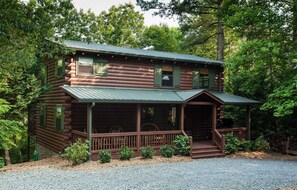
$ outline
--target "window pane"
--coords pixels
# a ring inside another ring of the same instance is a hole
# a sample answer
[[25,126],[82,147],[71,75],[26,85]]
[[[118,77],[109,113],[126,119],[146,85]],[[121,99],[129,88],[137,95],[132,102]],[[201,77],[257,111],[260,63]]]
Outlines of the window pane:
[[55,126],[57,130],[62,130],[63,128],[63,123],[62,119],[63,121],[63,117],[62,113],[63,114],[62,108],[63,107],[59,106],[57,108],[56,106],[55,113]]
[[142,118],[141,116],[142,123],[147,123],[154,122],[154,119],[155,111],[154,107],[143,107],[142,110]]
[[77,74],[80,75],[92,75],[94,74],[93,63],[93,58],[89,57],[80,57],[78,58],[77,67]]
[[78,60],[80,64],[80,65],[91,66],[93,65],[93,58],[87,57],[79,57]]
[[46,123],[46,111],[45,106],[41,106],[40,109],[40,114],[39,112],[40,118],[39,116],[40,122],[40,127],[45,127]]
[[58,76],[62,76],[63,74],[64,69],[63,66],[64,68],[63,60],[61,59],[57,61],[56,66],[56,75]]
[[162,69],[162,86],[167,87],[173,87],[173,67],[169,66],[163,66]]

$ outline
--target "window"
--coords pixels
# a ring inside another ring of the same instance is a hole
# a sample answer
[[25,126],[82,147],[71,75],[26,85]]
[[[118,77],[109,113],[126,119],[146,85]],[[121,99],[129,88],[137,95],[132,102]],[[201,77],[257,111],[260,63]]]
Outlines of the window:
[[173,67],[171,66],[162,66],[162,87],[173,87]]
[[94,59],[91,57],[80,57],[78,58],[77,67],[77,75],[92,75],[107,76],[108,68],[107,60],[101,59]]
[[142,115],[141,119],[142,123],[153,123],[154,121],[155,113],[155,109],[154,107],[150,107],[144,106],[146,107],[142,107]]
[[64,108],[61,106],[59,105],[55,107],[54,114],[55,118],[54,123],[55,121],[55,126],[56,130],[62,131],[64,128]]
[[209,73],[207,69],[200,69],[199,76],[199,88],[209,88]]
[[46,125],[46,107],[43,105],[40,106],[39,115],[39,126],[44,128]]
[[94,71],[93,70],[93,58],[87,57],[80,57],[78,58],[77,69],[77,74],[80,75],[93,75]]
[[175,127],[176,125],[176,108],[175,106],[171,106],[168,111],[167,124],[167,125],[171,127]]
[[64,74],[65,68],[65,64],[63,60],[61,59],[59,59],[56,63],[56,71],[55,72],[57,73],[55,73],[57,77],[63,76]]

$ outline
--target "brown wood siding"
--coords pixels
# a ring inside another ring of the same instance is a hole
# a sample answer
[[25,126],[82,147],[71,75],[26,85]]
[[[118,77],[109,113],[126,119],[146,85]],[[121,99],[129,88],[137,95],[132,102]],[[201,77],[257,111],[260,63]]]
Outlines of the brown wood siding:
[[189,106],[189,105],[185,107],[185,131],[190,131],[192,134],[194,140],[202,140],[211,139],[212,121],[212,106]]
[[[56,152],[62,151],[65,147],[69,145],[70,141],[71,133],[71,97],[64,92],[60,87],[61,86],[67,83],[65,79],[67,75],[60,77],[55,76],[55,62],[50,62],[46,64],[47,68],[47,83],[51,85],[51,88],[52,89],[40,96],[38,105],[37,106],[35,128],[36,128],[37,142],[42,145]],[[64,130],[60,131],[56,130],[54,124],[54,112],[56,105],[62,105],[64,108]],[[46,125],[43,129],[39,125],[39,109],[40,105],[46,105]],[[67,73],[67,65],[65,71]]]
[[[87,76],[71,75],[71,79],[69,81],[71,85],[96,85],[100,86],[123,87],[133,87],[150,88],[154,88],[154,65],[152,64],[136,63],[138,64],[132,63],[127,63],[129,62],[124,63],[117,61],[109,60],[108,65],[108,76]],[[75,68],[76,68],[74,63],[72,67],[70,68],[74,70],[70,73],[75,73]]]

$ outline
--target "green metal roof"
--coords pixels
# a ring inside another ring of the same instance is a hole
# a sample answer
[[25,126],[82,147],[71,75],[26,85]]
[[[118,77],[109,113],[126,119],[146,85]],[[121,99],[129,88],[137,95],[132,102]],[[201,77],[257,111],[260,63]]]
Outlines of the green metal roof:
[[222,93],[214,91],[210,91],[210,93],[222,101],[224,105],[245,105],[258,104],[261,102],[254,100],[243,97],[229,94],[225,93]]
[[215,97],[220,100],[222,104],[228,104],[245,105],[258,104],[259,102],[257,101],[238,96],[212,91],[208,91],[203,89],[191,90],[176,90],[154,89],[132,88],[116,88],[112,87],[90,86],[62,86],[61,88],[63,89],[80,103],[94,102],[99,103],[156,103],[167,104],[171,103],[180,104],[188,102],[192,98],[204,93],[209,94]]
[[112,103],[180,103],[184,101],[173,91],[167,90],[154,90],[142,89],[134,88],[136,89],[126,88],[116,88],[100,87],[78,86],[61,86],[64,90],[80,102],[89,102]]
[[68,40],[61,40],[61,42],[69,48],[72,48],[79,51],[83,51],[101,53],[107,53],[112,54],[123,55],[148,58],[161,59],[175,61],[180,61],[198,63],[205,63],[217,65],[222,65],[225,63],[223,62],[214,60],[197,56],[193,55],[172,53],[159,51],[147,50],[131,48],[121,47],[115,46],[103,45],[92,43],[88,43],[76,41]]

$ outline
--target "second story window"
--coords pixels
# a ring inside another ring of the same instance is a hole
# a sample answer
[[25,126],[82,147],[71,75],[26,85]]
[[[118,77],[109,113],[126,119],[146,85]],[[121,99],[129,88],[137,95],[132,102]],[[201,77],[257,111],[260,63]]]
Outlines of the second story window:
[[91,76],[95,75],[100,76],[107,76],[108,68],[107,60],[101,59],[95,59],[91,57],[79,57],[78,60],[76,67],[77,67],[76,71],[77,75],[84,75]]
[[199,88],[209,88],[209,71],[206,69],[201,69],[199,75]]
[[80,75],[93,75],[94,71],[93,70],[93,58],[87,57],[80,57],[78,58],[77,69],[77,74]]
[[55,70],[56,68],[55,73],[58,78],[59,77],[63,76],[65,69],[65,64],[63,60],[61,59],[60,59],[56,61]]
[[162,87],[173,87],[173,67],[171,66],[163,66],[162,69]]

